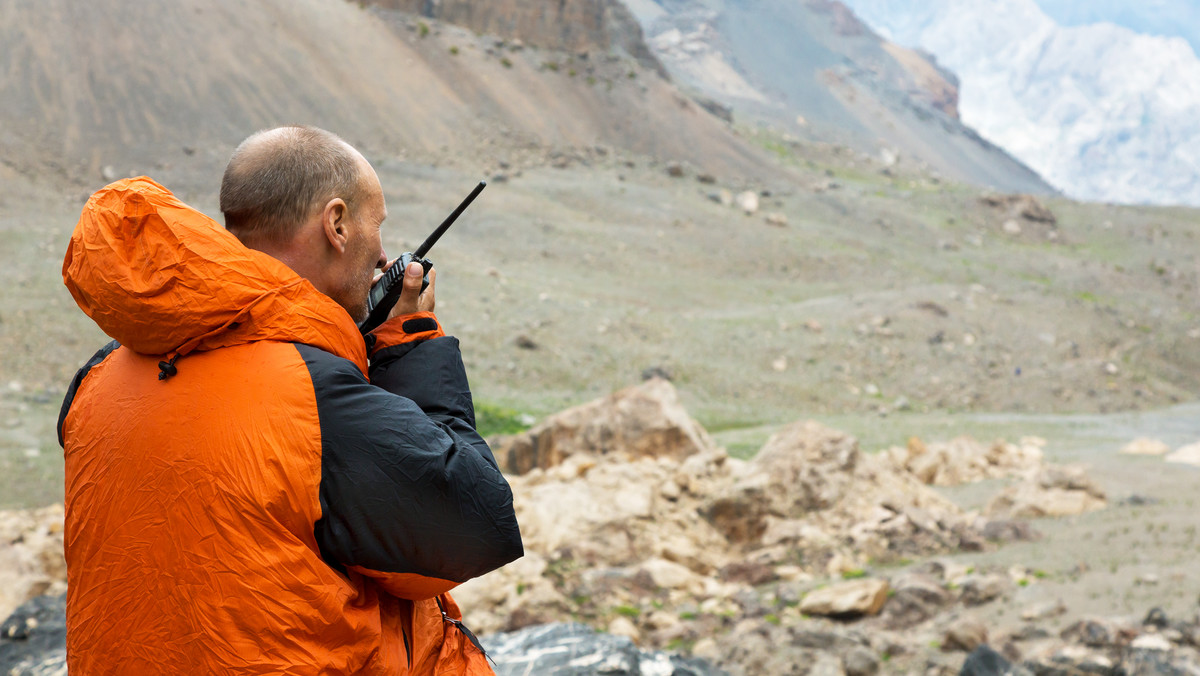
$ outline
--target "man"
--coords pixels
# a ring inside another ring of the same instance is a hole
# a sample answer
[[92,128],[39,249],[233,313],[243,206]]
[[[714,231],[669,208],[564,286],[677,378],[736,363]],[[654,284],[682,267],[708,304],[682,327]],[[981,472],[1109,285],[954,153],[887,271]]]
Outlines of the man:
[[379,231],[387,211],[378,177],[361,154],[327,131],[289,126],[255,134],[237,148],[222,180],[221,201],[228,231],[145,177],[120,181],[95,194],[85,207],[64,261],[64,280],[80,307],[114,340],[79,370],[66,395],[58,428],[66,459],[67,648],[70,674],[476,674],[492,672],[447,590],[523,554],[509,487],[475,428],[471,398],[456,339],[445,336],[434,314],[435,272],[423,294],[419,264],[406,271],[402,294],[389,319],[364,340],[356,329],[375,270],[386,262]]

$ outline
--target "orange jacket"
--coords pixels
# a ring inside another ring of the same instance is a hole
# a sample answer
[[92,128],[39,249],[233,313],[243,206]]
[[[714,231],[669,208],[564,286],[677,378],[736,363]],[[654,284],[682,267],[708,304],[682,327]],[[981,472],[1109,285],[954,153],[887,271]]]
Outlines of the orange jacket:
[[503,565],[523,553],[509,488],[474,426],[472,402],[456,339],[444,336],[432,313],[390,319],[365,342],[347,312],[281,263],[244,246],[226,230],[147,178],[122,180],[96,193],[84,208],[64,261],[64,280],[80,307],[114,340],[79,371],[69,389],[58,424],[66,462],[67,645],[70,674],[491,674],[474,638],[462,630],[458,608],[446,592],[460,582]]

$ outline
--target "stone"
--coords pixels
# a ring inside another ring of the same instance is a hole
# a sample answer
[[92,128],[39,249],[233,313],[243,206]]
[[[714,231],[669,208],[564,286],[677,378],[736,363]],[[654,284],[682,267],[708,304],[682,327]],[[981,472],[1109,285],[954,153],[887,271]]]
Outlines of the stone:
[[647,573],[655,586],[662,589],[684,589],[697,584],[697,576],[685,566],[670,561],[655,558],[645,562],[638,569]]
[[1060,639],[1093,647],[1101,647],[1109,645],[1114,642],[1115,630],[1108,623],[1095,619],[1084,619],[1071,624],[1060,633]]
[[777,227],[784,227],[788,225],[788,219],[786,215],[778,212],[772,212],[765,215],[764,219],[767,224]]
[[738,193],[734,199],[735,205],[747,215],[752,215],[758,211],[759,207],[759,198],[756,192],[748,190]]
[[1170,651],[1173,648],[1171,642],[1161,634],[1142,634],[1135,638],[1130,644],[1130,648],[1141,650]]
[[657,651],[639,651],[629,637],[598,633],[583,624],[555,623],[504,633],[480,637],[485,649],[494,661],[496,676],[513,676],[529,674],[554,674],[564,676],[583,676],[587,674],[610,674],[614,676],[637,676],[643,674],[692,674],[696,676],[718,676],[723,673],[706,660],[698,658],[684,658]]
[[851,649],[842,657],[843,668],[847,676],[873,676],[879,672],[880,663],[878,657],[867,648],[859,646]]
[[1005,576],[993,574],[985,575],[969,575],[961,584],[961,598],[964,604],[970,606],[981,605],[1002,597],[1009,588],[1009,580]]
[[1196,442],[1181,447],[1163,458],[1168,462],[1200,466],[1200,442]]
[[668,176],[676,178],[683,177],[685,172],[682,163],[675,161],[671,161],[666,164],[666,172]]
[[641,639],[640,633],[635,624],[628,617],[621,615],[617,615],[609,624],[607,628],[608,633],[616,636],[629,638],[634,644],[638,644]]
[[1120,449],[1120,453],[1132,455],[1146,455],[1159,456],[1168,454],[1171,450],[1169,446],[1160,440],[1142,437],[1131,441]]
[[898,630],[911,628],[935,616],[951,599],[950,594],[932,577],[918,573],[910,573],[893,580],[890,595],[882,614],[885,623],[888,628]]
[[1004,489],[990,500],[983,511],[988,517],[1022,518],[1054,517],[1076,515],[1104,508],[1107,504],[1105,492],[1091,481],[1082,467],[1071,467],[1048,465],[1022,483]]
[[1028,621],[1038,621],[1060,616],[1066,613],[1068,609],[1065,604],[1060,598],[1055,600],[1043,602],[1032,605],[1023,610],[1021,614],[1022,619]]
[[838,617],[852,617],[878,614],[887,600],[889,585],[885,579],[860,579],[840,582],[808,593],[800,602],[800,611],[805,614]]
[[986,644],[982,644],[973,649],[964,662],[958,676],[1032,676],[1031,672],[1023,667],[1012,664],[1000,654]]
[[677,460],[714,448],[709,435],[684,409],[673,386],[665,379],[653,378],[640,385],[624,389],[604,398],[550,416],[525,433],[491,440],[494,453],[507,471],[522,474],[536,468],[552,467],[575,455],[603,456],[618,455],[625,459],[644,457],[662,457]]
[[949,486],[1024,474],[1039,469],[1043,462],[1042,439],[1026,438],[1015,444],[999,441],[992,444],[983,444],[965,435],[948,441],[925,443],[915,437],[904,447],[892,447],[883,453],[896,468],[909,471],[925,484]]
[[1160,607],[1155,607],[1150,610],[1142,622],[1143,626],[1148,626],[1160,629],[1165,629],[1170,625],[1170,621],[1165,611]]
[[986,521],[981,532],[984,538],[992,542],[1001,543],[1015,541],[1033,541],[1041,538],[1041,534],[1033,528],[1028,521],[1004,519],[995,519]]
[[981,645],[987,642],[988,633],[985,625],[976,618],[966,617],[953,622],[946,630],[941,645],[943,651],[960,651],[971,652]]

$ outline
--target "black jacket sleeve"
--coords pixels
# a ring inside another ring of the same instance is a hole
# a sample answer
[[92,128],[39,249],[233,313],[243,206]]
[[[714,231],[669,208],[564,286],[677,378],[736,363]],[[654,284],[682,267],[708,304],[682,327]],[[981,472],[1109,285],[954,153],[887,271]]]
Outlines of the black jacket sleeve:
[[[523,552],[510,489],[487,446],[475,431],[470,394],[455,338],[440,338],[380,350],[372,367],[372,384],[351,362],[306,345],[296,345],[310,372],[316,396],[322,437],[321,518],[314,527],[323,557],[334,567],[352,567],[372,575],[429,578],[455,584],[490,571],[520,557]],[[386,584],[394,594],[407,595]]]

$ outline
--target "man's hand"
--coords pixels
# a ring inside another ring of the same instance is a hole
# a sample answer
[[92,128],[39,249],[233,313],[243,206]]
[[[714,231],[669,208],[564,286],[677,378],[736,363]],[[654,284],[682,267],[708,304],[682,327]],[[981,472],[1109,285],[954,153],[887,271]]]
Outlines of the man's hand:
[[[414,262],[409,264],[402,279],[402,290],[399,298],[389,314],[389,319],[399,316],[419,312],[433,312],[435,305],[436,268],[429,271],[429,285],[422,294],[421,290],[422,280],[424,270],[421,264]],[[394,260],[388,267],[396,262]]]

